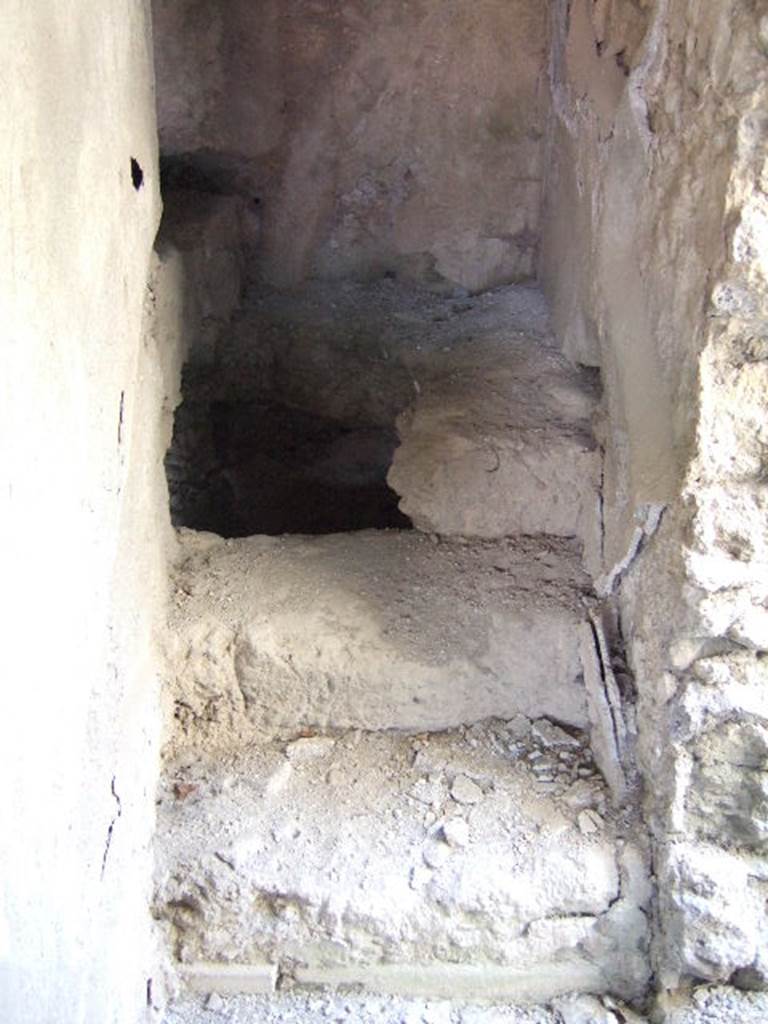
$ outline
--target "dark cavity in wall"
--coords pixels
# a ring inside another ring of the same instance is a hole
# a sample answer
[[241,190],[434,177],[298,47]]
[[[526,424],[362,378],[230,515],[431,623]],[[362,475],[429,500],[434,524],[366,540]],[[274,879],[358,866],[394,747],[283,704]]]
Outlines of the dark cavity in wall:
[[358,325],[368,305],[365,295],[353,301],[348,315],[332,316],[336,291],[272,293],[251,278],[259,234],[251,218],[259,198],[247,190],[241,195],[232,166],[224,160],[183,158],[163,161],[164,214],[157,248],[169,259],[175,251],[183,268],[182,301],[190,357],[182,381],[183,402],[176,412],[172,444],[166,459],[173,525],[231,537],[289,533],[317,534],[379,528],[410,528],[411,522],[398,510],[398,497],[385,483],[397,442],[394,420],[412,394],[412,379],[389,362],[378,337],[381,323],[366,331]]
[[290,533],[319,534],[377,528],[410,528],[410,520],[398,510],[398,496],[387,486],[386,477],[397,442],[395,431],[381,426],[352,424],[289,407],[278,401],[261,398],[252,401],[202,400],[188,395],[176,413],[172,446],[166,458],[173,524],[230,537]]
[[203,149],[198,151],[160,155],[160,171],[161,189],[164,194],[180,189],[225,196],[240,196],[246,199],[257,198],[259,177],[244,159],[239,157]]
[[144,180],[144,173],[142,168],[138,161],[133,157],[131,157],[130,164],[131,178],[132,184],[135,190],[138,191],[142,188]]

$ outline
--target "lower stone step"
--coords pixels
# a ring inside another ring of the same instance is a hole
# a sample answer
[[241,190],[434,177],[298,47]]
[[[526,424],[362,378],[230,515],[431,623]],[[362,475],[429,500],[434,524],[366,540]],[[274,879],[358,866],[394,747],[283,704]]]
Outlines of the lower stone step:
[[[572,993],[554,999],[547,1005],[528,1006],[490,1001],[471,1002],[380,996],[355,992],[326,990],[312,992],[286,991],[264,996],[220,996],[216,993],[183,997],[167,1008],[163,1024],[316,1024],[320,1020],[335,1024],[648,1024],[650,1020],[614,997]],[[656,1005],[653,1015],[654,1024],[764,1024],[768,1017],[768,993],[704,985],[673,998],[667,1006]]]
[[646,904],[650,895],[644,849],[630,811],[614,812],[582,733],[518,716],[448,732],[414,735],[353,731],[276,741],[228,756],[187,755],[168,765],[159,806],[156,913],[169,929],[171,945],[190,982],[202,990],[255,991],[293,984],[342,986],[407,996],[506,999],[540,1003],[569,991],[610,992],[630,1001],[641,998],[648,980]]
[[578,543],[556,538],[521,538],[482,542],[441,541],[413,531],[366,531],[315,537],[258,537],[226,541],[209,534],[182,533],[171,635],[171,693],[176,721],[172,744],[228,748],[262,737],[278,736],[302,728],[443,729],[493,716],[545,716],[582,728],[588,720],[579,649],[579,631],[591,595],[590,582],[581,568]]
[[221,996],[217,993],[187,997],[167,1009],[163,1024],[317,1024],[322,1021],[338,1024],[647,1024],[647,1019],[610,996],[599,998],[591,995],[571,994],[558,998],[549,1006],[524,1006],[515,1004],[487,1002],[478,1003],[371,995],[351,992],[321,991],[317,992],[284,992],[269,996]]

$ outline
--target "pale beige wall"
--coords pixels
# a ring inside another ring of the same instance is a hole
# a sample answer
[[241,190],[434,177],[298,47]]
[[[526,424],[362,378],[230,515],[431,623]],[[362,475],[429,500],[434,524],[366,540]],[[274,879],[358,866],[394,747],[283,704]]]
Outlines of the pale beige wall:
[[414,2],[354,0],[341,4],[327,0],[236,0],[223,6],[192,0],[154,0],[161,146],[166,154],[187,154],[222,169],[242,190],[263,200],[262,271],[279,284],[297,283],[309,275],[338,276],[395,271],[406,276],[475,290],[535,273],[546,98],[544,71],[548,49],[548,7],[539,0],[418,0]]
[[[673,409],[690,388],[677,354],[664,352],[664,338],[656,327],[671,315],[666,287],[659,293],[659,252],[653,236],[664,216],[664,172],[648,122],[646,78],[658,72],[661,56],[650,37],[651,5],[574,0],[566,17],[564,4],[555,4],[555,39],[551,69],[554,111],[545,206],[541,275],[552,303],[556,331],[571,359],[601,366],[613,437],[608,464],[608,557],[618,558],[627,539],[623,520],[641,503],[665,501],[674,493],[681,471]],[[701,293],[703,285],[693,272],[683,286]],[[687,334],[675,340],[683,351],[690,342]]]
[[[152,246],[160,211],[149,11],[143,0],[64,0],[55,4],[10,0],[0,11],[0,209],[0,437],[0,518],[3,528],[3,708],[0,717],[2,812],[0,823],[0,1017],[5,1022],[136,1022],[146,1013],[146,985],[155,968],[148,909],[158,738],[158,664],[153,635],[163,613],[168,513],[161,463],[176,370],[142,326]],[[138,192],[131,182],[130,157],[143,167],[144,183]]]
[[570,358],[602,367],[613,439],[608,468],[608,549],[617,558],[626,539],[622,523],[642,503],[668,501],[678,492],[691,454],[697,413],[697,373],[709,290],[723,256],[726,193],[733,160],[734,114],[718,96],[730,74],[728,47],[732,45],[729,18],[718,6],[645,0],[641,2],[574,0],[566,17],[564,3],[554,4],[555,36],[551,67],[554,115],[550,139],[540,274],[552,303],[555,328]]

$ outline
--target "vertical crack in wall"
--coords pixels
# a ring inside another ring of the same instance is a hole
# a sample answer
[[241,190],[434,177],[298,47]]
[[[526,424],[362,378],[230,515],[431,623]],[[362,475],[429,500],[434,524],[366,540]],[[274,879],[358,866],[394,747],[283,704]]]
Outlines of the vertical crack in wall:
[[125,391],[121,389],[120,395],[117,438],[118,446],[122,445],[123,441],[125,405]]
[[606,598],[613,594],[619,581],[629,570],[647,543],[658,530],[666,507],[664,504],[644,504],[637,510],[636,517],[638,523],[633,532],[627,552],[623,558],[618,562],[606,573],[596,581],[595,588],[599,596]]
[[622,706],[621,693],[613,672],[607,640],[598,614],[590,610],[582,631],[581,656],[591,728],[591,741],[595,759],[611,790],[615,804],[621,804],[626,797],[630,778],[631,758],[629,747],[629,734]]
[[606,529],[605,522],[605,469],[606,449],[604,445],[600,445],[599,449],[600,467],[600,479],[598,497],[598,521],[600,536],[600,545],[599,552],[601,569],[605,564]]
[[620,707],[620,695],[615,681],[610,663],[610,658],[603,630],[595,615],[590,615],[590,627],[592,633],[597,664],[605,698],[605,706],[608,714],[616,759],[621,763],[625,738],[625,730]]
[[111,782],[111,793],[115,802],[116,810],[109,825],[102,859],[101,874],[102,881],[105,874],[107,862],[113,836],[114,828],[118,820],[122,815],[122,802],[116,790],[116,776],[113,776]]

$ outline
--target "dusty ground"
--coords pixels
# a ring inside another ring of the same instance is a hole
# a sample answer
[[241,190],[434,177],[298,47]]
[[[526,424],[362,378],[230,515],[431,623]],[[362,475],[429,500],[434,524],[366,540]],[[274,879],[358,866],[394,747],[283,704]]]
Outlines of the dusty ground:
[[748,992],[726,987],[703,987],[697,990],[685,1006],[669,1012],[665,1018],[664,1024],[763,1024],[768,1018],[768,992]]
[[458,346],[486,341],[521,341],[556,352],[549,329],[547,307],[539,289],[523,285],[505,287],[473,296],[461,288],[444,297],[391,278],[383,277],[367,283],[313,281],[298,291],[251,289],[242,310],[208,359],[214,363],[202,375],[209,394],[225,392],[245,397],[264,389],[280,396],[287,404],[349,422],[364,421],[388,426],[419,393],[432,364]]

